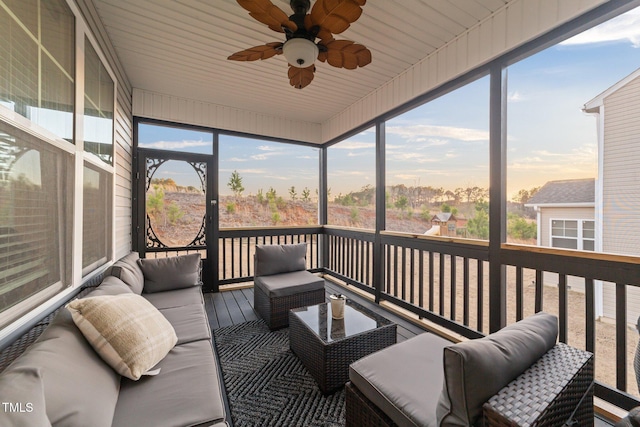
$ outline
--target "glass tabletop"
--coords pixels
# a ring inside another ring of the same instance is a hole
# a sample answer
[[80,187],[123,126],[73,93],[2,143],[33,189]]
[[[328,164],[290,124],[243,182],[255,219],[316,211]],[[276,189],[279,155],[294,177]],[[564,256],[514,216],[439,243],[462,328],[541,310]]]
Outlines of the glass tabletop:
[[392,322],[360,305],[348,299],[347,299],[345,307],[343,319],[336,319],[332,318],[331,304],[327,303],[294,309],[292,311],[303,323],[323,340],[328,343],[339,340],[387,325],[391,324]]

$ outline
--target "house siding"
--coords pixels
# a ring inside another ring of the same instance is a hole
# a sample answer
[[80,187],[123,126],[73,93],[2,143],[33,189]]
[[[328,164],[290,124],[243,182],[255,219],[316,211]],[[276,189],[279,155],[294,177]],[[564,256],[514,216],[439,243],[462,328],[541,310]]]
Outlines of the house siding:
[[91,0],[76,0],[76,4],[81,12],[90,30],[116,78],[117,89],[116,108],[114,116],[114,163],[115,169],[114,182],[114,250],[116,260],[130,252],[132,247],[131,225],[132,199],[132,182],[131,175],[133,131],[132,110],[132,88],[117,57],[103,25]]
[[[604,99],[604,141],[602,177],[603,181],[603,223],[602,250],[606,252],[640,256],[640,192],[637,187],[640,180],[640,171],[637,166],[640,162],[640,76],[628,83]],[[640,289],[628,286],[627,316],[629,323],[635,323],[640,313]],[[605,284],[603,288],[603,310],[606,317],[615,317],[615,285]]]

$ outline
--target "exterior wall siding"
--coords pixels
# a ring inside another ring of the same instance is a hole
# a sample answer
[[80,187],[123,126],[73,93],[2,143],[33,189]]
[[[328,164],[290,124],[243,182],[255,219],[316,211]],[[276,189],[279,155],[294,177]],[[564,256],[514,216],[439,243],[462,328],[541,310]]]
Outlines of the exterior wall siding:
[[132,247],[131,224],[131,199],[132,189],[131,175],[133,132],[132,109],[132,88],[119,61],[91,0],[76,0],[79,9],[116,77],[117,90],[116,107],[114,118],[114,147],[115,183],[114,190],[115,194],[114,219],[114,240],[115,260],[130,252]]
[[[602,177],[603,181],[603,251],[629,255],[640,256],[640,193],[637,186],[640,181],[640,170],[637,166],[640,162],[640,77],[638,77],[604,99],[604,148]],[[640,289],[628,287],[627,319],[631,323],[635,323],[640,313]],[[604,316],[615,318],[615,286],[608,284],[603,287]]]

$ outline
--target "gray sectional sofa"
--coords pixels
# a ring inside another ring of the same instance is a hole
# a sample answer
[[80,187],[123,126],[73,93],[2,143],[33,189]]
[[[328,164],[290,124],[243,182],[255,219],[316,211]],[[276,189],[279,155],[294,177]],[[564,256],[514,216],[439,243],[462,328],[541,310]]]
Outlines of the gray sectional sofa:
[[110,273],[96,289],[83,298],[113,295],[140,295],[163,315],[175,332],[174,345],[155,367],[161,371],[153,376],[145,375],[135,381],[121,375],[100,356],[71,317],[73,309],[63,308],[40,337],[0,375],[0,395],[3,401],[11,402],[24,410],[0,411],[0,426],[106,427],[161,426],[228,426],[224,400],[223,385],[204,304],[199,272],[200,264],[199,255],[153,260],[138,260],[138,253],[131,253],[115,263]]

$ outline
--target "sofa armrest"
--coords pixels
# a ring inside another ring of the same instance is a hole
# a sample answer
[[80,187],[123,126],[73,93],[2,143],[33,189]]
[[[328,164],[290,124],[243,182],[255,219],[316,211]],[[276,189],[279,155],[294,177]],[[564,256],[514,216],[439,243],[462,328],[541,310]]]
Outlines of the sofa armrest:
[[515,426],[560,425],[572,419],[578,424],[569,423],[566,425],[591,425],[594,419],[593,402],[594,358],[592,353],[577,349],[562,343],[558,343],[522,374],[489,399],[483,406],[484,426]]

